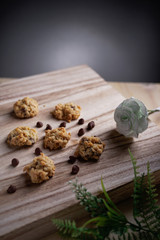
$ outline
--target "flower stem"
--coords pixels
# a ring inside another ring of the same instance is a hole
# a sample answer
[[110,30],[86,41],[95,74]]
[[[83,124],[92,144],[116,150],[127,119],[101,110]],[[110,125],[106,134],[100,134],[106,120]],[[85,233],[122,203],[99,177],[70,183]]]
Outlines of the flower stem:
[[148,110],[148,115],[152,114],[156,112],[160,112],[160,107],[153,110]]

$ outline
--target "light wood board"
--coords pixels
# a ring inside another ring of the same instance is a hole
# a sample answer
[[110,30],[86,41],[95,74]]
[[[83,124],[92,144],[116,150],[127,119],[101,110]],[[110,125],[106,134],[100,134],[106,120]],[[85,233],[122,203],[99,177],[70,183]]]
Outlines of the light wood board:
[[[77,203],[68,183],[69,180],[75,179],[75,176],[70,175],[72,166],[67,163],[68,156],[73,154],[79,140],[77,133],[82,126],[77,125],[77,120],[67,124],[67,131],[71,132],[72,137],[69,143],[65,149],[58,151],[52,151],[44,150],[43,152],[54,160],[56,167],[56,173],[54,177],[45,183],[38,185],[27,185],[22,169],[27,163],[31,162],[34,157],[34,149],[38,146],[42,148],[42,139],[44,135],[44,130],[47,123],[51,124],[53,128],[57,128],[60,122],[52,118],[50,112],[57,103],[63,103],[72,101],[78,104],[82,107],[81,117],[85,119],[84,127],[86,128],[88,122],[94,120],[96,124],[95,128],[91,131],[86,133],[87,136],[97,135],[107,144],[105,150],[98,163],[88,162],[77,162],[80,168],[78,175],[79,182],[82,182],[92,193],[97,194],[101,192],[100,179],[102,175],[107,190],[114,190],[133,180],[133,171],[131,162],[128,153],[128,146],[137,159],[141,171],[146,171],[146,162],[150,161],[152,171],[160,172],[160,130],[154,123],[150,122],[149,127],[138,139],[128,139],[119,134],[115,130],[115,123],[113,119],[114,110],[124,98],[100,77],[100,76],[87,66],[83,65],[72,68],[21,79],[12,81],[5,82],[1,84],[0,107],[1,120],[0,121],[1,133],[0,152],[1,156],[0,179],[0,232],[3,239],[39,239],[53,230],[52,225],[50,220],[52,216],[59,216],[64,217],[73,211],[79,213],[76,203]],[[39,140],[33,147],[16,150],[8,147],[5,141],[8,133],[17,126],[26,126],[35,127],[36,122],[40,120],[45,124],[42,129],[38,129]],[[26,96],[33,97],[38,100],[40,107],[40,113],[35,117],[31,119],[18,119],[13,116],[12,109],[13,104],[16,100]],[[17,187],[17,192],[10,195],[5,192],[10,184],[15,184]],[[11,159],[15,157],[20,160],[20,163],[15,169],[10,166]],[[127,191],[122,193],[127,195]]]

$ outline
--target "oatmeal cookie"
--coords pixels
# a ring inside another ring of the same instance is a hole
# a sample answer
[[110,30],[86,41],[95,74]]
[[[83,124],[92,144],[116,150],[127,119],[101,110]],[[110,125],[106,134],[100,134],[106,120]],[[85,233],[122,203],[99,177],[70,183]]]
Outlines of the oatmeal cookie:
[[75,152],[74,156],[76,157],[80,157],[87,161],[88,160],[98,160],[102,153],[104,149],[105,145],[100,139],[101,138],[95,137],[83,137],[80,141],[78,146]]
[[26,98],[19,100],[15,103],[13,107],[15,114],[18,118],[28,118],[36,116],[38,113],[38,104],[36,100],[28,97],[24,97]]
[[37,157],[34,158],[32,162],[24,167],[23,171],[26,172],[30,176],[32,183],[40,183],[47,180],[53,176],[55,172],[55,167],[54,163],[50,158],[46,156],[42,153],[41,154],[41,155]]
[[7,139],[7,143],[12,146],[19,147],[24,146],[28,146],[33,144],[38,140],[37,131],[34,129],[27,127],[18,127],[16,128],[10,132]]
[[54,150],[64,148],[70,139],[71,135],[70,133],[67,133],[65,128],[64,127],[60,127],[52,130],[46,130],[45,132],[46,134],[44,140],[44,148],[49,148],[50,150]]
[[59,104],[57,105],[52,113],[52,114],[56,119],[60,120],[64,120],[68,122],[72,122],[70,121],[75,120],[80,116],[81,107],[73,103],[67,103],[65,104]]

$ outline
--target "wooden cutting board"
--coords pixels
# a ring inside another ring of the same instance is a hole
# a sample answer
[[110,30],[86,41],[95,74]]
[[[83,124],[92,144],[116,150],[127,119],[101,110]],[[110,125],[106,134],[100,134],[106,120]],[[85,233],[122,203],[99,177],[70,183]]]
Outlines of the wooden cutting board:
[[[40,239],[55,230],[50,220],[54,216],[59,216],[62,218],[70,215],[72,211],[76,214],[80,214],[75,197],[70,188],[68,181],[76,178],[70,174],[72,166],[67,163],[68,157],[73,154],[80,138],[76,135],[81,126],[77,125],[77,120],[67,124],[66,130],[71,133],[71,139],[66,148],[58,151],[50,151],[43,148],[43,140],[45,125],[49,124],[54,128],[59,127],[60,121],[54,119],[50,113],[54,106],[59,103],[74,102],[82,107],[81,117],[85,118],[85,124],[82,126],[86,129],[88,121],[95,120],[96,127],[90,131],[86,131],[86,136],[99,136],[106,144],[105,150],[98,162],[78,162],[76,163],[80,168],[78,175],[79,182],[82,182],[93,193],[98,195],[101,191],[100,179],[102,175],[107,190],[113,190],[123,186],[131,182],[133,178],[133,173],[132,164],[128,152],[129,147],[137,159],[141,171],[146,172],[146,162],[150,161],[152,171],[159,174],[160,168],[160,129],[152,122],[149,123],[149,128],[136,139],[126,138],[116,132],[113,117],[114,109],[125,99],[94,71],[86,65],[75,67],[34,76],[12,81],[5,82],[1,84],[0,104],[0,129],[1,131],[0,144],[0,233],[1,239]],[[48,181],[42,184],[27,184],[23,168],[26,164],[30,163],[35,156],[34,151],[36,147],[42,148],[44,153],[54,160],[56,167],[56,172],[54,177]],[[21,149],[17,150],[9,147],[6,143],[6,139],[9,132],[18,126],[24,126],[35,127],[37,121],[42,121],[44,125],[43,128],[37,129],[39,137],[39,141],[31,147]],[[33,97],[38,100],[40,112],[36,117],[29,119],[18,119],[14,117],[12,110],[13,105],[15,101],[26,96]],[[17,191],[13,194],[7,194],[6,190],[11,183],[17,186]],[[10,163],[12,158],[18,158],[20,162],[16,168],[11,167]],[[128,190],[122,192],[127,196]],[[158,182],[160,177],[156,177]]]

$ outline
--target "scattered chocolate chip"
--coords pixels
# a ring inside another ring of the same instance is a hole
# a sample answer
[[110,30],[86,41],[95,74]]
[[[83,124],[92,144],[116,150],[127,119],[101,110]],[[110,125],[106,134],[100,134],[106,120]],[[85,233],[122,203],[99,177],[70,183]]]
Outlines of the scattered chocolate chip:
[[52,129],[51,125],[47,124],[46,127],[45,131],[46,130],[52,130]]
[[79,118],[78,124],[80,125],[84,124],[84,119],[82,117],[80,120]]
[[11,194],[15,192],[16,191],[16,187],[14,185],[10,185],[8,189],[7,188],[7,193]]
[[66,122],[62,122],[59,126],[60,127],[66,127]]
[[75,163],[76,159],[76,157],[74,156],[69,156],[69,158],[68,163],[72,164]]
[[15,167],[19,164],[19,160],[15,158],[13,158],[11,162],[12,166]]
[[79,167],[77,165],[73,165],[71,174],[77,174],[79,171]]
[[38,146],[35,150],[35,155],[39,156],[42,151]]
[[90,130],[95,127],[95,123],[96,122],[92,121],[88,123],[87,130]]
[[85,134],[83,133],[85,133],[83,128],[82,128],[78,131],[78,135],[79,137],[83,135]]
[[36,127],[40,128],[43,127],[43,123],[38,121],[36,125]]

